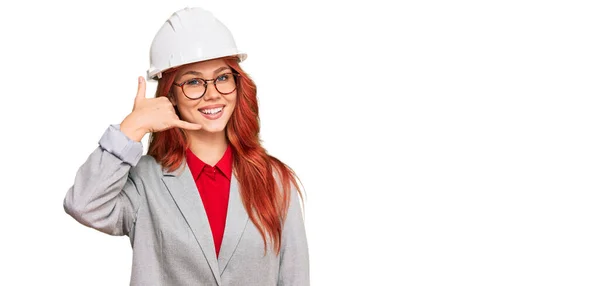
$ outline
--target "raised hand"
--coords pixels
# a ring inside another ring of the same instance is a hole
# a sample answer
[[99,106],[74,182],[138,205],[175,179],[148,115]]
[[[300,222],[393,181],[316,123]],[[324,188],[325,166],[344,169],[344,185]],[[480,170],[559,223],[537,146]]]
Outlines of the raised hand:
[[176,113],[172,102],[167,97],[151,98],[146,98],[146,83],[143,77],[138,77],[138,90],[134,102],[134,106],[132,111],[123,121],[120,126],[122,132],[126,134],[131,139],[139,142],[146,133],[162,131],[172,128],[177,127],[189,130],[198,130],[202,128],[201,125],[180,120]]

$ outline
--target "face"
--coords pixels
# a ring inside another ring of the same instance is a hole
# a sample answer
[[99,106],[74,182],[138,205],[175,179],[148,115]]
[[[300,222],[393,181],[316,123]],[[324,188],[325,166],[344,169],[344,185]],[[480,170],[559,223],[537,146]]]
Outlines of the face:
[[[176,100],[175,104],[182,118],[182,120],[202,125],[200,132],[218,133],[223,132],[232,114],[236,104],[237,93],[237,89],[231,92],[231,83],[235,86],[236,78],[230,74],[234,71],[227,65],[223,59],[212,60],[194,63],[183,66],[179,69],[175,77],[175,84],[186,83],[181,88],[173,86],[173,94]],[[199,96],[204,88],[202,80],[207,81],[206,89],[204,95],[199,99],[193,99],[187,98]],[[215,81],[219,89],[215,89]],[[220,91],[229,94],[221,94]]]

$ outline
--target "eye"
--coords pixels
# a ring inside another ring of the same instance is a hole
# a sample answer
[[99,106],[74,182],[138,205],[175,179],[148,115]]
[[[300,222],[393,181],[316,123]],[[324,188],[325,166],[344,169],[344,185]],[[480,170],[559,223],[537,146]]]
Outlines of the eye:
[[222,74],[224,75],[219,75],[221,76],[217,77],[217,81],[227,81],[230,77],[232,75],[228,74]]
[[184,83],[187,85],[194,86],[200,85],[203,85],[204,83],[201,79],[195,78],[188,80]]

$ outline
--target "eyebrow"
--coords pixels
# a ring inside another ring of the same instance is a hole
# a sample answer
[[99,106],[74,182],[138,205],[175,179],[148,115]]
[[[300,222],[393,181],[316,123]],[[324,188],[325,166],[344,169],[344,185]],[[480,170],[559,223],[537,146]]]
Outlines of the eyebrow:
[[[180,79],[184,76],[189,74],[198,76],[202,76],[202,73],[197,71],[191,70],[186,72],[180,76]],[[231,68],[227,66],[223,66],[213,71],[213,75],[214,75],[224,70],[230,69]]]

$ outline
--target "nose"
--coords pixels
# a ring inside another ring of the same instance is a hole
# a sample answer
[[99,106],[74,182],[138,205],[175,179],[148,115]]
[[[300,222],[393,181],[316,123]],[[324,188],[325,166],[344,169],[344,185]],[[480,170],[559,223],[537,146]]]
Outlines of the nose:
[[218,98],[221,96],[219,92],[216,89],[215,85],[212,82],[207,84],[206,89],[207,89],[204,96],[203,95],[204,100],[208,101],[214,99]]

